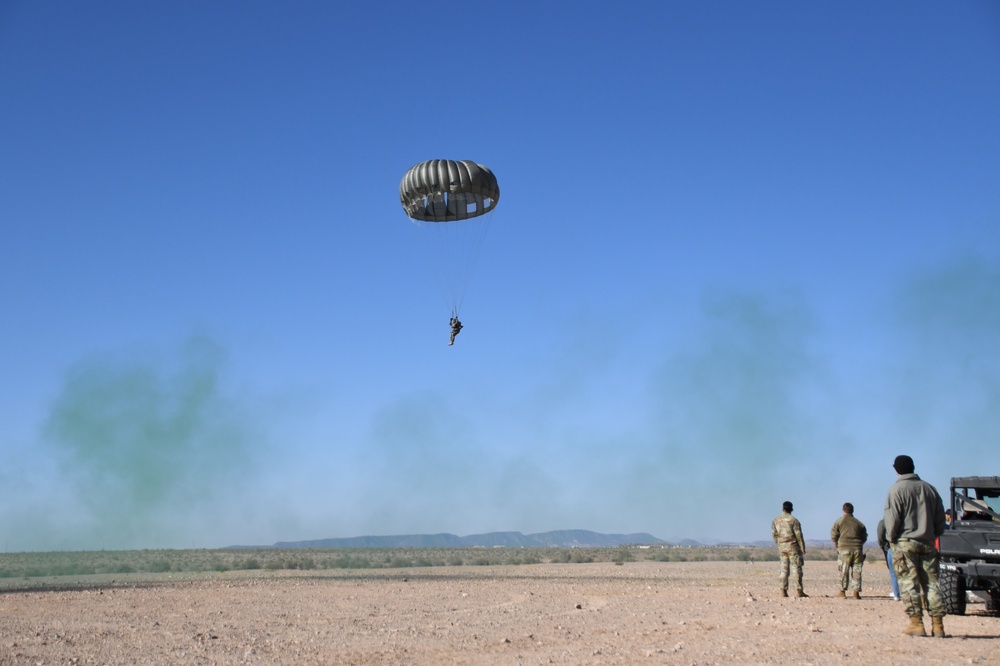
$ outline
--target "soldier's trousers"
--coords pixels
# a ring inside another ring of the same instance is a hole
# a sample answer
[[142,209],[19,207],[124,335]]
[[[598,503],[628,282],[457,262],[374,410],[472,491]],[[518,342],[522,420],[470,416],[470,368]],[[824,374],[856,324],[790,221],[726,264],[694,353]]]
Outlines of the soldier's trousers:
[[923,616],[921,590],[926,594],[929,616],[934,617],[944,617],[946,610],[940,592],[938,580],[940,558],[937,549],[919,542],[907,539],[899,539],[898,543],[892,544],[893,566],[897,576],[901,597],[904,602],[907,614],[911,616]]
[[841,578],[841,590],[846,592],[849,589],[855,592],[860,592],[862,588],[862,570],[865,556],[862,550],[858,550],[838,549],[838,560]]
[[780,565],[780,586],[782,590],[787,590],[789,585],[789,579],[790,575],[794,578],[797,590],[803,590],[802,577],[803,557],[798,551],[786,552],[779,551]]

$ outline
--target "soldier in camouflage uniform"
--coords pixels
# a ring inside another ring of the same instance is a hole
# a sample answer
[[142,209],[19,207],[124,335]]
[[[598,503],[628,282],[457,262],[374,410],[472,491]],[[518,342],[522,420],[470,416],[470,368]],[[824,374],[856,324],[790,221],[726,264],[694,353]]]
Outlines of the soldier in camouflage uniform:
[[456,315],[450,318],[449,324],[451,328],[450,338],[449,342],[449,346],[452,346],[454,344],[455,338],[460,331],[464,327]]
[[782,506],[783,512],[772,521],[772,537],[778,546],[781,565],[780,581],[782,597],[788,597],[787,593],[790,573],[794,576],[796,584],[796,597],[808,597],[803,590],[802,577],[803,558],[805,553],[805,546],[799,521],[791,515],[794,505],[789,501],[785,501]]
[[889,490],[884,515],[886,537],[892,548],[893,564],[910,623],[903,633],[913,636],[926,636],[923,620],[922,595],[926,598],[927,609],[932,621],[932,636],[945,638],[943,619],[946,611],[940,592],[938,578],[940,558],[935,542],[945,529],[945,514],[942,501],[936,489],[914,473],[914,464],[911,456],[899,455],[892,464],[899,477]]
[[848,502],[843,505],[843,515],[836,520],[831,530],[831,539],[838,552],[838,560],[841,576],[841,588],[837,596],[845,599],[849,584],[854,599],[859,599],[862,586],[862,569],[865,558],[863,547],[868,537],[865,525],[855,518],[853,504]]

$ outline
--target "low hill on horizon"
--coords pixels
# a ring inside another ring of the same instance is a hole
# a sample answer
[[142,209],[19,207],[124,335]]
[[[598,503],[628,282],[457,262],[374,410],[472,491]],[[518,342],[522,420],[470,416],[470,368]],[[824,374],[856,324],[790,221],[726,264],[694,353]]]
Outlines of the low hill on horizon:
[[605,534],[584,530],[561,530],[527,535],[517,531],[494,532],[461,536],[447,533],[433,534],[370,536],[325,539],[291,542],[278,542],[272,547],[279,548],[429,548],[504,547],[613,547],[624,545],[640,545],[667,544],[663,541],[647,533],[625,534]]
[[[664,540],[647,533],[609,534],[577,529],[573,530],[560,530],[528,534],[517,531],[493,532],[461,536],[448,533],[370,536],[363,536],[296,541],[281,541],[269,546],[228,546],[229,549],[258,549],[263,548],[286,549],[312,548],[353,549],[376,548],[468,548],[472,547],[579,548],[607,548],[623,546],[672,546],[689,547],[712,546],[742,546],[763,547],[774,546],[772,541],[702,543],[693,539]],[[815,546],[819,543],[807,542],[807,546]]]

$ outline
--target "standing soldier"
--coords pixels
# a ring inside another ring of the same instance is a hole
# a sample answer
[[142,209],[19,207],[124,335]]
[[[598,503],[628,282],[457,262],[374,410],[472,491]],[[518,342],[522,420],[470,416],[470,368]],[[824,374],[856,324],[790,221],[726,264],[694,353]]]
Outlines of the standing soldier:
[[884,514],[886,537],[892,548],[893,564],[910,623],[903,633],[912,636],[926,636],[923,620],[922,593],[926,597],[927,609],[932,621],[932,635],[944,638],[943,617],[946,611],[940,592],[938,579],[940,558],[935,542],[945,529],[945,513],[942,500],[936,489],[914,473],[914,463],[909,455],[898,455],[892,464],[898,476],[897,481],[889,489]]
[[853,504],[848,502],[843,505],[843,515],[835,521],[831,530],[831,539],[838,552],[838,561],[841,575],[840,590],[836,596],[845,599],[849,584],[854,599],[860,599],[862,584],[862,570],[865,557],[863,548],[868,536],[865,525],[855,518]]
[[790,571],[796,580],[796,597],[809,597],[803,590],[802,575],[803,559],[805,548],[800,522],[792,516],[793,506],[792,502],[784,501],[782,507],[783,512],[772,521],[772,535],[775,542],[778,546],[781,566],[780,581],[782,597],[787,597]]

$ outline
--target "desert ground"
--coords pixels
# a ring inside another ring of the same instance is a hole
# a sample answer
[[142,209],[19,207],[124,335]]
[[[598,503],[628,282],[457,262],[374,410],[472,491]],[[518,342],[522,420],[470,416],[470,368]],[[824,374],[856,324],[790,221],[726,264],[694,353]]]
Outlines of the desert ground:
[[1000,618],[986,615],[983,604],[969,604],[969,615],[945,618],[948,639],[912,638],[901,633],[907,621],[901,604],[890,599],[886,568],[879,562],[866,565],[863,599],[839,599],[836,562],[805,562],[806,599],[779,597],[777,562],[639,562],[501,566],[417,567],[407,569],[246,572],[149,576],[105,575],[70,588],[51,578],[42,588],[6,584],[0,591],[0,664],[436,664],[880,664],[1000,664]]

